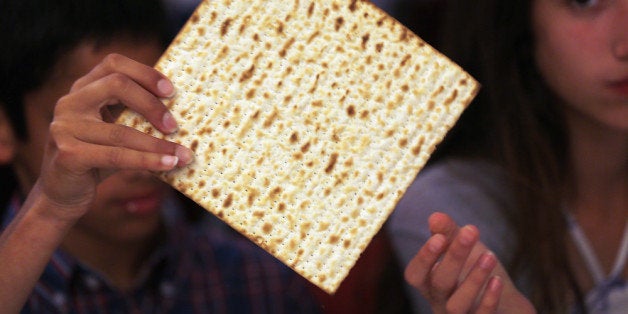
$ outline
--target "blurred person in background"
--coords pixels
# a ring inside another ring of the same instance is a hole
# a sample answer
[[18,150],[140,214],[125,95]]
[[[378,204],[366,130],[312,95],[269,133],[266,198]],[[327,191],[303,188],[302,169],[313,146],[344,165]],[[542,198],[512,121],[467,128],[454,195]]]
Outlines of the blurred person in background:
[[412,185],[392,215],[388,228],[406,273],[416,312],[455,313],[531,313],[624,313],[628,307],[627,267],[628,241],[628,0],[447,0],[438,48],[472,74],[482,85],[480,92]]
[[177,124],[159,99],[174,95],[175,88],[166,77],[152,68],[169,40],[165,16],[159,1],[140,0],[96,1],[0,0],[0,123],[0,162],[1,166],[0,209],[0,313],[166,313],[315,313],[321,310],[304,279],[248,240],[234,233],[212,227],[198,209],[150,173],[184,166],[193,160],[192,152],[187,148],[111,123],[125,105],[142,114],[163,133],[176,132]]

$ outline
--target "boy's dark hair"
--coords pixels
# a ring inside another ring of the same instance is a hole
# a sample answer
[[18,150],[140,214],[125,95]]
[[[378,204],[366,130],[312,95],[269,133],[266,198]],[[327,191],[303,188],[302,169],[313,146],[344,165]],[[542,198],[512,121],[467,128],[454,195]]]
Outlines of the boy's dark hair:
[[[14,130],[15,136],[22,140],[28,139],[24,118],[23,98],[25,94],[38,88],[45,82],[59,58],[85,40],[94,40],[98,43],[109,40],[118,35],[132,36],[141,39],[159,40],[165,45],[169,39],[169,28],[162,5],[161,0],[44,0],[0,0],[0,109],[4,111]],[[3,166],[0,170],[0,206],[5,206],[11,193],[15,192],[16,183],[9,167]],[[0,208],[1,213],[5,208]]]
[[25,94],[39,87],[46,80],[58,58],[85,39],[92,39],[98,41],[105,41],[117,35],[129,35],[141,38],[155,38],[166,43],[168,32],[165,15],[160,0],[105,0],[101,1],[69,0],[58,1],[54,0],[0,0],[0,74],[0,103],[12,124],[18,138],[25,140],[28,136],[24,127],[22,99]]

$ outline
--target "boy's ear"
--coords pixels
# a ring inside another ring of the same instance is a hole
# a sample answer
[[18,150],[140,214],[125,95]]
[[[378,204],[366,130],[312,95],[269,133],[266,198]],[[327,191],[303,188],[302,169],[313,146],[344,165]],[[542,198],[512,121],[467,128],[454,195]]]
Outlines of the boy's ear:
[[13,159],[16,152],[16,147],[17,143],[12,126],[3,108],[0,105],[0,165],[5,165],[10,163]]

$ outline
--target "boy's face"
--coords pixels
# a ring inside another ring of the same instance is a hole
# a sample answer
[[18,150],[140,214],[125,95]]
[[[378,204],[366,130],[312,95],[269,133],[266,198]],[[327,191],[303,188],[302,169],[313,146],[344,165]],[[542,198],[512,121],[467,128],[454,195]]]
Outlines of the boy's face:
[[[13,164],[24,191],[30,190],[36,180],[41,169],[41,163],[47,139],[49,125],[52,120],[55,105],[58,99],[67,93],[75,81],[87,73],[107,55],[115,52],[152,66],[163,51],[157,42],[139,42],[118,38],[97,46],[90,42],[83,43],[60,59],[52,75],[41,88],[26,95],[24,103],[29,140],[18,144],[17,151]],[[157,233],[160,221],[159,212],[167,187],[153,176],[143,172],[123,171],[110,176],[98,186],[96,199],[91,209],[75,226],[70,232],[66,241],[79,241],[83,243],[85,239],[102,240],[112,243],[126,244],[149,239]]]

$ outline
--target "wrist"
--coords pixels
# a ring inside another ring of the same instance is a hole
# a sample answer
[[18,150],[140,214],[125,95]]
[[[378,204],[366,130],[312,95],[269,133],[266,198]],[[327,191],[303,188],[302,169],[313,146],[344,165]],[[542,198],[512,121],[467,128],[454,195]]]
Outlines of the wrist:
[[88,205],[79,203],[70,205],[66,204],[62,204],[47,195],[41,187],[41,186],[38,180],[37,182],[33,187],[21,209],[26,210],[28,215],[29,215],[34,219],[43,221],[49,226],[57,228],[60,230],[67,230],[73,226],[83,214],[87,211]]

